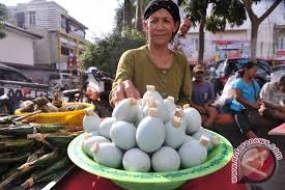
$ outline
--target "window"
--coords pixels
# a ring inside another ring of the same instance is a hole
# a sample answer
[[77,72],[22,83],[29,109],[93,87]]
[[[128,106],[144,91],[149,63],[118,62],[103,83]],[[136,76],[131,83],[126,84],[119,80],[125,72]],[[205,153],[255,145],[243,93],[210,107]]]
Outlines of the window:
[[17,26],[24,28],[25,28],[25,13],[23,12],[18,12],[20,13],[16,13]]
[[61,15],[61,28],[66,29],[66,17],[63,15]]
[[68,79],[72,78],[71,75],[67,74],[62,74],[62,78],[64,79]]
[[55,80],[60,79],[60,75],[58,74],[52,74],[49,76],[49,80]]
[[61,54],[64,55],[68,56],[69,54],[69,48],[62,46],[61,49]]
[[283,37],[279,37],[278,44],[277,48],[278,47],[277,49],[280,50],[284,50],[285,48],[285,38]]
[[34,11],[30,11],[29,14],[29,24],[31,25],[35,25],[36,23],[36,12]]
[[26,82],[30,82],[30,80],[18,73],[14,72],[9,72],[9,74],[8,74],[10,78],[10,80],[15,81]]
[[20,73],[12,71],[6,70],[1,70],[0,68],[0,73],[2,80],[16,81],[21,82],[31,82],[31,80],[24,76]]
[[194,48],[197,52],[199,49],[199,39],[194,39]]

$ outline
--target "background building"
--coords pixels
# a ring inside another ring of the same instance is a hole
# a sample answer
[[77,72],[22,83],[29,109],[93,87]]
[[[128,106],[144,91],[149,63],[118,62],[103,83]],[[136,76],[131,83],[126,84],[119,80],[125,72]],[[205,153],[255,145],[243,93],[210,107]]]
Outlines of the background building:
[[[226,57],[231,58],[246,57],[250,56],[251,21],[248,18],[244,23],[244,24],[238,27],[231,28],[229,25],[224,32],[219,32],[215,34],[205,31],[205,42],[204,63],[211,63],[218,60],[225,59]],[[279,60],[280,63],[285,62],[285,1],[282,1],[276,9],[260,24],[258,32],[257,47],[257,57],[267,59]],[[254,12],[259,16],[264,13],[273,2],[273,0],[262,0],[261,2],[254,6]],[[199,32],[199,26],[195,27],[197,28],[192,27],[187,35],[195,40],[194,46],[198,52]],[[198,53],[195,52],[193,60],[198,59]]]
[[56,72],[54,69],[45,68],[34,66],[35,48],[34,48],[36,40],[41,40],[43,37],[39,35],[8,23],[4,23],[4,30],[6,37],[0,40],[0,63],[15,67],[21,70],[23,74],[30,78],[35,82],[42,83],[48,83],[49,74]]
[[[69,12],[54,1],[38,0],[33,0],[28,3],[21,3],[13,7],[8,7],[9,18],[8,22],[12,24],[44,37],[34,41],[34,65],[57,69],[61,71],[67,71],[76,73],[80,63],[78,58],[82,50],[83,44],[85,40],[85,30],[88,28],[67,13]],[[214,34],[206,31],[205,34],[205,43],[204,62],[208,63],[227,58],[249,57],[250,53],[250,42],[251,24],[248,18],[242,26],[232,28],[228,25],[225,31]],[[259,29],[257,43],[257,58],[273,59],[281,63],[285,58],[285,0],[260,24]],[[263,0],[254,7],[254,12],[259,16],[264,13],[273,2],[273,0]],[[193,45],[196,50],[199,48],[198,27],[192,27],[188,35],[193,39]],[[194,62],[198,56],[198,52],[193,53]],[[186,15],[181,10],[182,17]]]
[[38,66],[43,66],[56,69],[63,71],[76,72],[79,67],[79,60],[78,58],[82,50],[85,39],[85,30],[88,28],[67,13],[69,12],[53,1],[39,0],[33,0],[28,3],[21,3],[16,6],[8,7],[8,22],[9,22],[17,26],[42,36],[42,39],[35,41],[34,46],[34,63]]
[[34,41],[39,40],[43,37],[39,35],[25,30],[21,28],[15,26],[8,23],[4,23],[4,31],[6,35],[6,37],[2,39],[1,38],[0,49],[1,54],[0,58],[0,62],[14,63],[18,64],[33,65],[34,63]]

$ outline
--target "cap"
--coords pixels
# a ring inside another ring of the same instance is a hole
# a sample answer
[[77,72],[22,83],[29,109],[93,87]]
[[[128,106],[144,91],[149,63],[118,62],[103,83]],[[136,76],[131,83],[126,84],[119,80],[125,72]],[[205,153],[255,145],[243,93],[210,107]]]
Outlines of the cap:
[[202,65],[198,64],[193,68],[194,73],[200,72],[204,72],[204,67]]

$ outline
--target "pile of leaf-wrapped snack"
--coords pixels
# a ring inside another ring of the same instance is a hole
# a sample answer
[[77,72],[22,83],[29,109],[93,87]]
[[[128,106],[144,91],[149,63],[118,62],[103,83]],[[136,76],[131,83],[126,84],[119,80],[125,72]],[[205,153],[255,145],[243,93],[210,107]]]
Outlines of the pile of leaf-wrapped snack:
[[61,100],[53,100],[51,103],[47,98],[43,97],[38,97],[33,100],[28,100],[21,103],[20,106],[19,111],[23,113],[26,112],[32,112],[39,111],[47,113],[48,112],[59,112],[72,111],[85,109],[87,107],[85,104],[73,103],[63,104]]
[[90,108],[94,109],[94,105],[85,103],[75,102],[63,102],[60,100],[56,100],[50,101],[44,97],[39,97],[31,101],[30,100],[25,101],[20,104],[19,109],[15,110],[15,115],[21,115],[22,118],[21,121],[27,123],[31,122],[36,123],[58,123],[65,124],[69,131],[78,131],[82,130],[82,120],[85,114],[85,109]]
[[45,183],[51,181],[57,177],[58,173],[71,167],[72,164],[67,155],[67,145],[77,136],[82,132],[71,132],[67,130],[64,124],[58,124],[48,123],[44,124],[36,123],[26,123],[20,122],[23,116],[12,115],[0,117],[0,190],[4,189],[8,189],[14,186],[22,186],[23,190],[31,187],[38,183]]

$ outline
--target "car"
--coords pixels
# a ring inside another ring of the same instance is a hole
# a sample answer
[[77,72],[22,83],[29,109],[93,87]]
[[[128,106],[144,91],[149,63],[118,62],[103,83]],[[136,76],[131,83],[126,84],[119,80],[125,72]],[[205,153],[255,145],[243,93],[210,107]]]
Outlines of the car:
[[282,76],[285,75],[285,65],[281,64],[280,65],[276,65],[272,67],[271,80],[272,82],[276,82],[279,81]]
[[22,74],[22,72],[15,68],[2,64],[0,64],[0,80],[13,81],[24,82],[28,82],[32,83],[33,81],[29,78]]
[[[237,59],[228,59],[219,61],[211,65],[206,66],[205,69],[205,79],[209,81],[213,84],[215,93],[220,95],[229,77],[233,75],[245,64],[249,61],[249,58],[239,58]],[[257,68],[257,72],[255,78],[255,79],[259,84],[261,88],[266,82],[270,81],[272,69],[269,63],[269,61],[262,59],[257,59],[256,62]]]
[[[21,101],[29,100],[33,100],[35,98],[40,96],[44,96],[51,100],[53,97],[53,90],[49,88],[49,86],[45,84],[34,83],[31,79],[23,75],[21,71],[13,67],[4,64],[0,64],[0,110],[1,114],[13,114],[14,110],[18,108]],[[3,111],[3,107],[2,104],[3,104],[5,103],[8,108]]]
[[71,74],[70,73],[58,72],[59,73],[50,74],[49,77],[49,85],[53,87],[57,85],[61,86],[64,89],[72,89],[77,88],[77,87],[79,84],[79,79],[75,77]]

